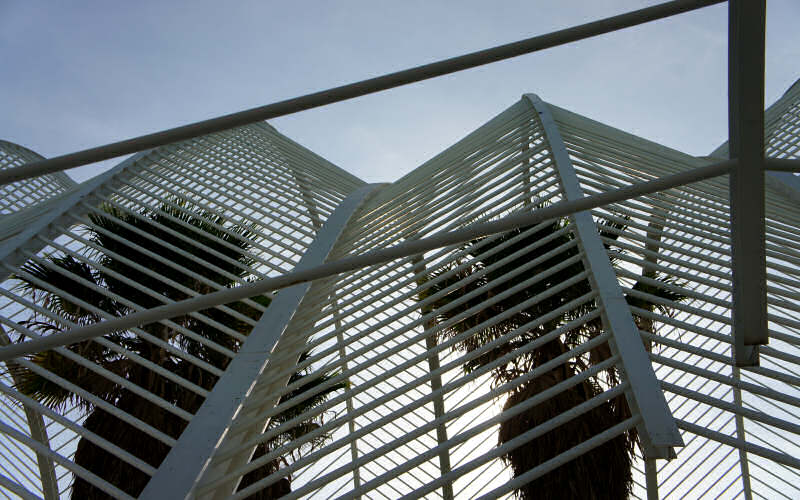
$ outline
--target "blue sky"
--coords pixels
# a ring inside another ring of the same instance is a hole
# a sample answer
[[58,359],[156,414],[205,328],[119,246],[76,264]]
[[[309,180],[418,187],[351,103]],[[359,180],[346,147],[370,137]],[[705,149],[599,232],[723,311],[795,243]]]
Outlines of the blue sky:
[[[0,62],[4,71],[0,81],[0,136],[50,157],[255,106],[512,41],[658,3],[634,0],[420,1],[260,2],[256,1],[128,2],[47,2],[0,0]],[[284,134],[367,181],[394,181],[471,131],[530,91],[547,101],[694,155],[707,154],[727,137],[727,6],[723,4],[593,39],[271,121]],[[766,100],[773,103],[800,75],[800,1],[768,0]],[[118,161],[67,171],[81,181]]]

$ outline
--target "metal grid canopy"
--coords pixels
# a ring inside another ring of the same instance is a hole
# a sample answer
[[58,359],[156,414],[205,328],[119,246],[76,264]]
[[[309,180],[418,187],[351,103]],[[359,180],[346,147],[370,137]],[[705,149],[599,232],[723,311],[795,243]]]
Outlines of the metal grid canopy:
[[632,484],[631,497],[798,497],[798,486],[798,295],[798,187],[792,172],[798,169],[800,85],[763,114],[763,2],[730,1],[730,147],[723,145],[708,158],[695,158],[602,125],[528,95],[469,136],[392,185],[367,185],[257,121],[630,26],[718,2],[679,0],[593,23],[220,118],[49,160],[26,157],[27,165],[0,172],[0,182],[22,181],[87,162],[152,147],[96,178],[0,220],[0,248],[6,280],[0,289],[0,322],[13,344],[0,348],[7,369],[0,380],[0,490],[8,496],[56,498],[60,495],[162,498],[508,497],[519,491],[596,494]]
[[[2,326],[12,338],[41,334],[31,319],[65,329],[292,270],[306,250],[319,226],[348,193],[363,183],[261,123],[136,155],[107,173],[53,200],[48,210],[32,218],[25,212],[8,217],[8,227],[16,227],[15,218],[26,217],[24,230],[9,235],[2,243],[5,276],[15,275],[2,288]],[[71,462],[81,439],[109,451],[132,469],[128,473],[153,474],[155,468],[120,447],[117,438],[86,422],[92,415],[120,419],[131,427],[116,427],[117,432],[141,430],[135,438],[150,446],[171,446],[178,435],[166,427],[182,429],[202,401],[264,309],[267,301],[248,299],[133,329],[121,335],[97,339],[97,349],[76,346],[54,350],[54,363],[40,365],[25,359],[9,365],[12,378],[36,375],[35,379],[59,386],[72,393],[61,404],[45,406],[16,391],[22,381],[3,380],[3,403],[20,402],[44,416],[43,436],[33,436],[21,418],[3,418],[3,461],[5,487],[19,494],[27,491],[51,497],[68,490],[74,474],[116,497],[126,494]],[[31,453],[55,467],[58,485],[41,485]],[[63,298],[66,310],[39,298],[48,289]],[[160,426],[146,419],[153,411],[164,413]],[[28,280],[28,291],[19,288],[20,278]],[[165,393],[183,391],[177,400]],[[109,383],[111,392],[95,389]],[[157,382],[143,382],[141,377],[154,377]],[[47,256],[60,255],[59,262]],[[87,420],[86,407],[93,408]]]
[[[579,457],[623,438],[635,427],[647,456],[633,461],[634,496],[796,497],[798,405],[797,241],[800,210],[777,189],[766,187],[770,347],[760,347],[761,366],[740,370],[732,364],[730,253],[727,181],[721,176],[561,218],[550,219],[512,231],[415,254],[279,291],[270,305],[251,299],[203,310],[54,351],[93,383],[53,365],[22,357],[10,374],[33,373],[75,395],[59,406],[43,404],[19,391],[20,380],[3,379],[3,486],[7,494],[55,497],[79,478],[114,496],[127,496],[104,471],[85,470],[77,454],[90,442],[120,461],[114,466],[153,478],[142,496],[194,495],[244,498],[292,480],[288,496],[441,497],[509,496],[519,486]],[[83,323],[122,314],[98,306],[89,289],[115,302],[124,313],[194,295],[284,273],[327,258],[317,248],[327,239],[331,261],[440,233],[698,168],[713,162],[668,149],[527,96],[475,132],[392,185],[368,186],[264,125],[254,125],[143,153],[83,187],[80,198],[70,193],[30,223],[24,244],[14,236],[4,270],[17,276],[3,286],[3,327],[14,337],[40,335],[30,317],[70,329],[69,317],[42,299],[43,288],[86,310]],[[502,458],[527,442],[573,429],[570,424],[621,406],[629,410],[516,478]],[[791,158],[800,140],[795,124],[800,98],[797,85],[768,111],[767,143]],[[504,424],[588,386],[595,387],[575,408],[564,408],[499,446],[496,437]],[[90,420],[101,410],[142,433],[137,439],[163,447],[161,467]],[[569,336],[561,351],[526,371],[499,378],[494,374]],[[136,376],[144,372],[187,395],[176,399]],[[68,256],[87,267],[61,268],[48,255]],[[119,389],[113,398],[95,392],[98,378]],[[72,285],[62,289],[44,269],[61,273]],[[38,286],[38,299],[19,287],[20,278]],[[166,353],[174,363],[155,364],[152,352]],[[506,399],[524,393],[517,405],[502,412]],[[248,336],[261,339],[254,350],[240,344]],[[466,349],[468,338],[493,337]],[[120,296],[125,284],[139,293]],[[277,459],[285,460],[281,467],[263,469]],[[152,414],[170,416],[153,423]]]
[[[0,187],[0,218],[4,237],[14,230],[8,222],[10,216],[28,208],[28,217],[33,218],[47,210],[45,201],[77,186],[63,171],[30,179],[22,180]],[[45,455],[36,455],[14,443],[10,446],[4,446],[2,451],[3,471],[29,471],[32,464],[38,464],[38,481],[42,486],[42,492],[48,488],[54,491],[55,479],[50,463]],[[31,407],[17,405],[7,398],[1,398],[0,409],[4,421],[12,422],[28,431],[37,441],[47,443],[47,437],[42,417]],[[40,155],[24,147],[5,141],[0,141],[0,170],[11,169],[29,162],[44,159]],[[0,329],[0,346],[8,345],[10,341],[4,330]],[[1,377],[4,384],[13,384],[13,378],[5,372]]]
[[[75,186],[75,182],[62,172],[57,172],[38,177],[19,181],[0,187],[0,217],[16,212],[57,195]],[[5,141],[0,140],[0,170],[12,169],[23,165],[29,162],[41,160],[45,158],[24,147]]]

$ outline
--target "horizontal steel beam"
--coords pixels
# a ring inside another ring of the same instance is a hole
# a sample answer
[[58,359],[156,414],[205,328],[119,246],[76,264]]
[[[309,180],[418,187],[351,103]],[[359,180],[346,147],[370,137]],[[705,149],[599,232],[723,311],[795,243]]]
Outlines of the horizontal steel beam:
[[726,0],[675,0],[657,5],[515,42],[345,85],[239,112],[64,155],[30,163],[0,172],[0,186],[27,178],[72,168],[167,144],[338,102],[453,73],[634,26],[720,3]]
[[407,241],[391,247],[378,249],[354,256],[322,264],[309,269],[291,272],[279,277],[265,279],[246,285],[207,294],[131,314],[126,316],[39,339],[0,348],[0,361],[6,360],[86,340],[112,332],[126,329],[199,310],[206,309],[295,285],[410,256],[450,245],[463,243],[476,238],[539,223],[552,218],[562,217],[578,212],[727,174],[735,164],[735,160],[727,160],[718,163],[671,175],[571,201],[564,201],[529,212],[518,213],[495,221],[472,224],[462,229],[437,233],[426,238]]
[[800,172],[800,159],[765,158],[764,163],[764,169],[768,171],[796,172]]

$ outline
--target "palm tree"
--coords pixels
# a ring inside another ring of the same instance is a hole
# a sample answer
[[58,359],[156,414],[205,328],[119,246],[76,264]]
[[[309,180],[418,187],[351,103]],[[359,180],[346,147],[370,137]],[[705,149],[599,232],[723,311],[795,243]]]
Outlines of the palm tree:
[[[277,428],[317,406],[325,403],[331,393],[347,388],[347,382],[342,382],[316,392],[316,388],[327,382],[334,375],[326,373],[298,387],[280,398],[278,405],[308,392],[316,393],[308,399],[287,409],[271,418],[267,426],[266,432]],[[301,457],[303,453],[307,453],[322,446],[329,438],[329,434],[324,434],[311,440],[289,456],[278,457],[264,465],[244,475],[238,489],[241,490],[261,479],[268,476]],[[323,414],[316,419],[308,420],[295,427],[282,431],[265,443],[258,446],[252,459],[256,459],[299,438],[316,430],[323,425]],[[291,476],[285,476],[253,496],[249,499],[267,499],[278,498],[291,492]],[[294,373],[290,378],[288,385],[311,377],[312,370],[308,368],[303,371]],[[305,352],[300,356],[298,364],[307,360],[311,353]]]
[[[441,338],[452,338],[511,309],[582,272],[585,268],[579,259],[568,265],[562,264],[580,253],[574,244],[504,282],[500,278],[570,242],[574,237],[570,231],[558,232],[570,223],[564,217],[543,225],[529,234],[519,237],[533,227],[525,227],[507,232],[489,242],[475,240],[463,247],[469,259],[469,265],[421,292],[420,301],[456,284],[455,290],[431,303],[427,310],[437,312],[436,322],[447,323],[437,335]],[[638,436],[634,428],[522,487],[516,492],[522,499],[619,499],[628,497],[632,486],[631,464]],[[511,467],[516,477],[631,416],[625,397],[619,396],[507,453],[503,458]],[[613,368],[606,371],[604,378],[592,377],[505,421],[500,426],[497,440],[500,445],[603,392],[603,388],[618,383],[619,374]],[[601,319],[594,319],[492,369],[491,375],[494,386],[514,380],[603,332]],[[549,297],[541,300],[457,343],[453,348],[465,352],[474,351],[506,334],[550,313],[592,291],[590,283],[584,279]],[[509,392],[504,406],[506,410],[610,357],[610,348],[605,342],[584,355],[556,367]],[[487,365],[595,309],[598,305],[592,300],[569,310],[533,328],[529,327],[511,340],[463,364],[463,371],[470,372]],[[535,276],[542,277],[539,281],[454,324],[448,324],[454,317],[475,306],[481,306],[492,298]],[[547,237],[549,241],[526,251],[520,257],[489,271],[480,278],[461,282],[473,273],[490,267],[516,252],[524,250]],[[633,287],[670,300],[682,300],[682,296],[662,288],[638,283]],[[600,226],[601,236],[616,240],[616,230],[624,229],[625,225],[605,221]],[[628,301],[641,308],[669,313],[669,308],[629,296]],[[462,265],[465,261],[456,261],[432,274],[428,279],[434,279]],[[474,292],[478,294],[456,307],[444,308],[457,299]],[[636,317],[638,328],[654,328],[651,321]],[[647,276],[663,283],[674,281],[650,272]],[[515,242],[492,254],[496,248],[515,238]],[[564,266],[560,271],[547,273],[559,264]]]
[[[250,230],[229,223],[219,215],[191,208],[186,201],[172,200],[156,210],[142,210],[137,216],[106,206],[102,215],[90,214],[92,226],[85,228],[89,239],[98,250],[95,259],[97,269],[67,253],[47,256],[45,264],[28,261],[18,276],[19,288],[60,318],[33,316],[22,324],[45,335],[67,330],[67,323],[86,325],[101,321],[100,311],[118,317],[134,311],[130,306],[111,297],[113,293],[147,309],[162,304],[165,299],[179,301],[195,293],[205,294],[215,289],[212,283],[226,288],[251,277],[247,271],[254,262],[248,255]],[[85,411],[84,427],[156,468],[168,454],[169,446],[38,374],[20,367],[16,371],[17,389],[51,407],[61,409],[75,406]],[[53,350],[31,355],[31,361],[176,439],[187,425],[184,420]],[[187,412],[195,413],[203,402],[203,397],[98,343],[87,341],[69,346],[68,349]],[[78,443],[73,461],[131,495],[140,494],[150,477],[83,437]],[[106,335],[106,339],[208,391],[214,386],[217,377],[126,330]],[[216,308],[198,311],[208,322],[187,314],[169,321],[229,350],[237,351],[239,342],[213,324],[222,325],[247,336],[252,325],[234,314]],[[223,370],[230,360],[223,353],[180,333],[178,329],[159,323],[143,325],[143,331]],[[280,434],[256,450],[256,458],[296,436],[319,427],[320,417]],[[344,386],[337,385],[271,419],[274,425],[325,401],[330,394]],[[76,476],[72,489],[72,498],[109,498],[104,492]],[[193,271],[203,278],[194,278],[164,263],[186,260],[167,245],[179,248],[193,256]],[[277,498],[291,490],[291,475],[281,482],[250,497],[260,499]],[[291,457],[282,457],[269,467],[253,471],[244,478],[241,488],[281,468]],[[226,307],[256,321],[261,312],[240,300]],[[325,382],[333,375],[326,375],[297,389],[306,390]],[[271,302],[265,295],[251,298],[265,308]],[[153,273],[143,273],[127,263],[132,260]],[[292,383],[309,375],[307,370],[292,375]],[[78,300],[72,300],[53,290],[65,290]],[[147,249],[161,258],[153,258],[136,247]],[[317,447],[325,437],[310,444]],[[143,237],[142,233],[151,234],[154,240]],[[190,238],[189,243],[174,233]]]

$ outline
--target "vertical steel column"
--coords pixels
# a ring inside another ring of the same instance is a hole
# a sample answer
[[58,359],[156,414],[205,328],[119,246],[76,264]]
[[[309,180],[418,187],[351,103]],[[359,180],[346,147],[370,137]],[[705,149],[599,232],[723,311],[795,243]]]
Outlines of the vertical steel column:
[[[303,172],[299,172],[296,168],[290,167],[299,188],[308,213],[314,227],[318,232],[322,225],[322,221],[318,210],[313,198],[310,185]],[[331,285],[331,292],[329,296],[334,320],[334,326],[337,332],[337,339],[340,358],[343,359],[346,357],[346,352],[342,330],[342,325],[341,316],[336,295],[336,281],[334,280]],[[350,442],[351,458],[354,463],[358,460],[358,450],[357,439]],[[359,469],[358,467],[353,470],[353,481],[354,489],[359,488],[361,483]],[[354,411],[353,399],[349,394],[346,400],[346,406],[348,415],[352,415]],[[348,429],[351,434],[355,434],[355,421],[351,418],[348,422]],[[346,361],[342,363],[341,369],[346,372],[349,366]],[[349,386],[350,380],[348,377],[347,383]]]
[[[655,256],[648,253],[643,256],[642,273],[642,277],[655,278],[657,271],[656,266],[658,263],[657,255],[661,246],[660,244],[668,213],[660,208],[656,208],[654,216],[656,220],[649,223],[646,236],[650,241],[645,242],[645,250],[655,253]],[[645,328],[641,329],[648,331],[652,330],[653,320],[648,318],[641,318],[640,322],[646,322]],[[649,354],[652,350],[652,340],[644,340],[645,348]]]
[[[650,241],[645,242],[645,249],[656,254],[656,255],[645,254],[642,269],[642,276],[654,278],[656,271],[655,267],[658,263],[658,259],[657,255],[660,249],[660,245],[666,223],[668,212],[656,207],[654,216],[657,220],[649,223],[646,236]],[[647,500],[659,500],[658,468],[657,459],[653,458],[644,458],[645,466],[645,480],[647,495]],[[645,348],[648,353],[652,351],[652,341],[646,339],[645,344]],[[642,320],[647,321],[650,328],[644,328],[651,331],[653,320],[648,318],[642,318]]]
[[657,475],[658,471],[656,459],[644,458],[645,466],[645,479],[647,496],[647,500],[659,500],[658,481]]
[[[334,326],[337,332],[337,339],[340,359],[346,358],[346,352],[342,330],[342,323],[335,292],[336,283],[334,282],[332,286],[333,289],[330,296],[334,319]],[[346,404],[347,412],[350,417],[348,421],[348,429],[351,434],[356,434],[355,423],[353,415],[354,411],[353,398],[349,394],[346,399]],[[357,438],[350,442],[351,459],[355,464],[358,460],[358,451]],[[360,472],[360,468],[356,467],[353,471],[353,483],[354,489],[358,489],[361,485]],[[342,364],[341,369],[344,373],[348,370],[348,364],[345,360]],[[350,384],[350,379],[348,378],[346,383]],[[355,498],[361,498],[360,495]]]
[[732,319],[734,343],[734,361],[737,366],[750,366],[759,364],[756,345],[768,343],[766,287],[765,221],[764,129],[765,0],[729,0],[729,158],[739,160],[730,173],[731,257],[733,296]]
[[[322,221],[312,196],[309,183],[302,172],[298,172],[295,168],[291,169],[301,191],[302,196],[313,225],[317,231],[322,227]],[[334,280],[331,285],[331,292],[329,296],[334,320],[334,326],[337,332],[337,339],[340,358],[343,359],[346,357],[346,352],[342,330],[342,325],[341,316],[336,295],[336,281]],[[358,447],[357,440],[354,439],[350,444],[351,458],[354,463],[358,461]],[[355,490],[361,486],[360,470],[357,466],[353,471],[353,484]],[[354,411],[353,399],[349,394],[346,400],[346,406],[348,415],[352,415]],[[348,429],[351,434],[356,433],[354,417],[348,421]],[[342,371],[348,371],[348,365],[346,361],[341,366]],[[350,384],[350,380],[348,377],[347,381],[348,387]]]
[[[752,495],[750,479],[748,455],[746,449],[739,447],[738,450],[743,489],[745,500],[752,500]],[[739,412],[735,416],[736,432],[737,438],[743,442],[747,442],[744,425],[744,418]],[[740,408],[743,408],[743,403],[740,385],[733,386],[734,396],[734,404]],[[740,379],[740,367],[733,366],[733,378],[738,383]]]
[[[730,192],[733,302],[733,378],[738,381],[740,377],[740,366],[758,365],[758,345],[768,342],[766,291],[765,221],[765,188],[767,184],[793,203],[800,203],[800,183],[794,175],[784,172],[764,172],[765,130],[765,114],[781,109],[777,102],[764,113],[764,67],[766,7],[764,0],[729,0],[729,139],[727,143],[729,157],[740,160],[730,173]],[[739,448],[739,458],[745,500],[752,499],[747,451]],[[737,438],[746,440],[743,416],[736,414]],[[742,407],[741,389],[734,386],[734,401],[737,406]],[[712,154],[724,151],[724,144]],[[787,98],[790,88],[779,102]]]
[[[302,172],[298,172],[296,168],[291,168],[294,177],[297,183],[310,218],[315,229],[319,231],[323,224],[312,195],[309,183]],[[331,285],[331,292],[329,296],[334,320],[334,326],[337,332],[337,339],[340,358],[343,359],[346,357],[346,352],[342,330],[342,325],[341,316],[336,295],[336,281],[334,280]],[[357,440],[353,440],[350,444],[351,458],[354,463],[358,461],[358,449]],[[359,488],[361,484],[359,468],[357,466],[353,471],[353,481],[354,489]],[[354,411],[353,398],[349,395],[346,399],[346,406],[348,415],[352,415]],[[348,422],[348,429],[351,434],[356,432],[354,419],[352,417]],[[346,361],[341,366],[342,371],[347,371],[348,365]],[[346,383],[350,384],[350,379],[348,378]]]
[[[584,254],[584,265],[589,272],[590,280],[597,291],[604,309],[603,316],[604,323],[611,332],[614,341],[611,346],[619,354],[624,375],[630,384],[630,389],[626,391],[626,398],[632,411],[641,415],[642,421],[637,426],[645,451],[645,458],[674,458],[674,446],[683,446],[683,441],[662,392],[631,313],[599,235],[598,229],[588,211],[574,213],[571,217],[575,226],[575,234]],[[524,98],[538,114],[558,173],[566,200],[573,201],[584,197],[570,158],[548,106],[535,94],[524,94]]]
[[[266,310],[206,399],[146,487],[139,498],[145,499],[182,499],[190,496],[227,433],[231,424],[269,361],[270,356],[312,284],[308,282],[292,286],[281,291]],[[313,267],[325,261],[351,217],[377,185],[371,184],[357,189],[342,201],[320,230],[294,270],[297,271]],[[252,451],[249,455],[236,462],[245,463],[251,459]],[[238,484],[237,480],[229,493],[233,492]],[[286,386],[287,378],[281,385]]]
[[[451,472],[450,452],[449,448],[439,453],[439,462],[440,472],[442,477]],[[434,415],[437,420],[446,414],[443,394],[433,398]],[[429,373],[434,373],[440,369],[440,361],[438,353],[433,352],[427,359]],[[445,422],[436,427],[437,444],[441,445],[449,440]],[[413,271],[415,275],[426,271],[423,261],[423,254],[412,257]],[[445,500],[454,500],[452,481],[447,481],[442,486],[442,495]],[[431,377],[431,390],[435,392],[442,388],[441,375],[437,374]],[[426,348],[429,352],[436,347],[436,340],[430,335],[425,337]],[[434,321],[430,320],[425,322],[423,326],[424,330],[431,330],[435,325]],[[423,307],[421,311],[422,316],[432,311]],[[418,278],[417,285],[422,284]]]

